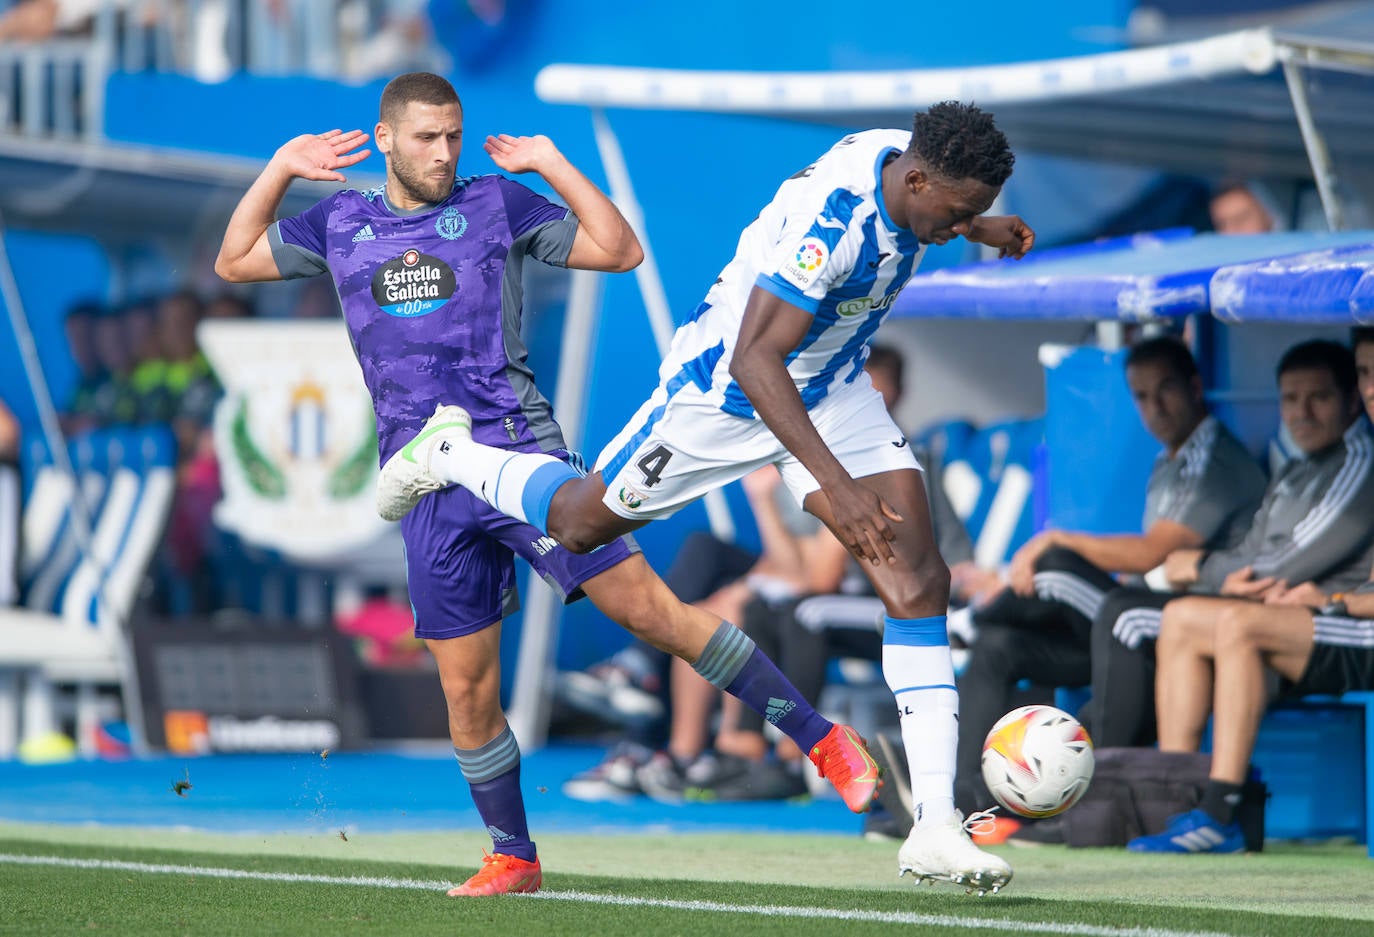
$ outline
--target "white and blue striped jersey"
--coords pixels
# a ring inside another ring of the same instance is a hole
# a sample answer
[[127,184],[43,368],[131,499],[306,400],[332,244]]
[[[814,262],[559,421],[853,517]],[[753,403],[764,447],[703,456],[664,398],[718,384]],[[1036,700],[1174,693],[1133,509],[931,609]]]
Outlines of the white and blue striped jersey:
[[910,130],[873,130],[846,136],[814,163],[782,183],[773,199],[741,234],[736,253],[687,322],[679,328],[659,373],[665,386],[685,378],[693,381],[725,412],[747,418],[755,417],[753,407],[728,372],[749,294],[756,285],[813,314],[814,322],[799,347],[790,354],[786,364],[808,411],[844,383],[852,382],[862,371],[870,341],[902,288],[916,271],[924,250],[914,234],[893,224],[882,201],[881,172],[888,155],[904,151],[910,140]]

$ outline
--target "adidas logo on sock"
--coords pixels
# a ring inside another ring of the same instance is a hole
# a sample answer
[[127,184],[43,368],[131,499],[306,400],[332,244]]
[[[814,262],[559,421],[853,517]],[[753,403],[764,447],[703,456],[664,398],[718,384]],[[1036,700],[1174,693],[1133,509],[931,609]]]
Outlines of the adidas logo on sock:
[[375,240],[375,235],[370,224],[366,224],[363,228],[356,232],[352,239],[353,243],[357,243],[369,240]]
[[765,717],[770,724],[777,725],[779,721],[796,707],[795,701],[776,698],[770,698],[767,703]]
[[494,825],[488,825],[487,830],[494,842],[499,843],[505,842],[515,839],[514,835],[503,831]]

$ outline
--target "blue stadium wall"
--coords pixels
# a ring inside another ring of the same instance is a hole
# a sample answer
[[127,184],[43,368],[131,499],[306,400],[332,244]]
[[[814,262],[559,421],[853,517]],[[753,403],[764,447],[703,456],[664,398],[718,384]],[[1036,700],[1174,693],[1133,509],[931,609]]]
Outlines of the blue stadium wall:
[[[511,0],[503,28],[441,35],[457,63],[450,74],[464,102],[467,137],[459,172],[472,174],[496,171],[480,147],[487,133],[546,133],[598,183],[605,185],[586,109],[542,104],[533,94],[534,76],[544,64],[559,62],[714,69],[789,70],[907,68],[984,64],[1095,52],[1111,48],[1133,5],[1125,0],[1095,0],[1028,7],[1007,0],[912,7],[860,0],[836,8],[707,0],[687,8],[652,3],[620,7],[567,0]],[[739,231],[769,198],[779,181],[817,156],[845,129],[748,118],[623,111],[612,113],[646,218],[648,233],[675,315],[689,311],[732,253]],[[348,86],[312,80],[238,77],[213,86],[173,75],[114,75],[107,93],[106,135],[113,140],[265,158],[295,134],[337,127],[373,127],[381,83]],[[609,277],[597,340],[585,441],[589,456],[616,431],[656,381],[652,336],[632,276]],[[584,602],[567,616],[559,662],[580,667],[624,638]],[[651,562],[664,569],[684,532],[707,525],[699,505],[643,531],[639,538]],[[745,541],[754,537],[741,497],[731,493]],[[31,281],[48,275],[42,258],[31,259],[20,276]],[[40,341],[61,343],[60,330],[46,319]],[[376,154],[359,168],[380,175],[383,162]],[[962,260],[957,247],[934,263]]]

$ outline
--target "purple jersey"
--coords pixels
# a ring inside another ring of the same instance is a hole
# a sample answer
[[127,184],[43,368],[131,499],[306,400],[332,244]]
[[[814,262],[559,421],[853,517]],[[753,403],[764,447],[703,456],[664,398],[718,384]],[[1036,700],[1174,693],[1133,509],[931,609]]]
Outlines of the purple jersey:
[[382,462],[401,447],[426,421],[438,403],[462,405],[472,416],[474,439],[490,446],[551,453],[566,448],[548,401],[535,386],[520,333],[522,310],[521,270],[526,255],[556,266],[565,265],[577,227],[575,216],[518,183],[496,174],[458,179],[447,200],[407,215],[389,204],[381,188],[366,191],[340,190],[295,217],[281,219],[268,230],[274,257],[284,279],[328,273],[333,277],[352,342],[374,403]]

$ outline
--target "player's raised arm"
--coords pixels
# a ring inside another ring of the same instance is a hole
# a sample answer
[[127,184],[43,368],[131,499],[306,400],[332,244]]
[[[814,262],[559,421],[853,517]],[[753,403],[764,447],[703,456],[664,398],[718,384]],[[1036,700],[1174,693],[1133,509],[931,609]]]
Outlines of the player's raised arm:
[[487,137],[483,147],[498,167],[512,173],[537,172],[567,204],[580,223],[567,262],[567,267],[610,272],[625,272],[634,268],[643,260],[643,250],[630,225],[611,200],[561,153],[546,135],[516,137],[503,134]]
[[241,199],[229,221],[215,265],[215,273],[229,282],[249,282],[281,279],[267,235],[268,228],[276,221],[276,212],[293,179],[298,178],[320,181],[346,181],[340,170],[353,166],[371,154],[369,149],[358,150],[370,136],[361,130],[343,131],[335,129],[323,134],[305,134],[292,139],[279,148],[257,179]]

